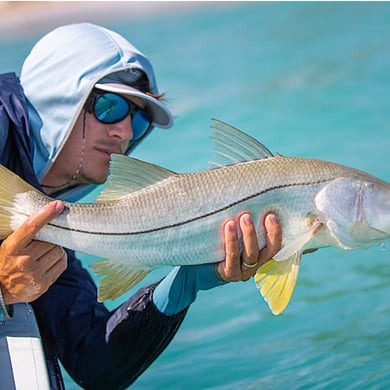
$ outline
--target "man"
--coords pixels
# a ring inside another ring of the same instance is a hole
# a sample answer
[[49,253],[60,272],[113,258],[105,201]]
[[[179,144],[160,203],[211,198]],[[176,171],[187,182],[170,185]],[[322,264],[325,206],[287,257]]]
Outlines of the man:
[[[0,76],[0,141],[1,163],[36,187],[57,199],[43,208],[3,241],[0,250],[0,286],[3,323],[0,327],[1,340],[12,356],[12,335],[21,335],[28,328],[37,334],[34,315],[38,324],[48,366],[50,388],[55,389],[63,386],[57,363],[57,357],[80,386],[92,389],[118,389],[127,387],[149,366],[171,341],[199,290],[206,290],[230,281],[248,280],[260,266],[281,248],[281,230],[273,214],[266,218],[267,246],[260,251],[250,214],[244,213],[236,220],[234,216],[224,224],[225,261],[218,264],[176,268],[160,282],[142,289],[112,313],[97,301],[95,285],[73,251],[33,239],[40,228],[64,211],[63,200],[76,201],[106,180],[109,172],[110,154],[115,153],[129,154],[155,127],[168,128],[173,124],[172,115],[162,102],[162,95],[158,91],[152,66],[145,56],[118,34],[95,25],[83,23],[61,27],[46,35],[36,44],[23,64],[20,80],[12,73]],[[4,355],[0,357],[2,379],[12,388],[18,381],[15,363]],[[237,229],[241,229],[243,250],[241,255]]]

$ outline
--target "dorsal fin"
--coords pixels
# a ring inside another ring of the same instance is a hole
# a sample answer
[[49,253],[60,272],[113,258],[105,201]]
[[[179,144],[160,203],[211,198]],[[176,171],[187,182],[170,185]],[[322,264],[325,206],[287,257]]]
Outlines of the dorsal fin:
[[144,188],[157,183],[176,174],[175,172],[166,169],[154,164],[149,163],[126,156],[118,154],[112,154],[110,164],[110,174],[103,190],[97,199],[97,202],[101,202],[118,199],[130,193]]
[[212,134],[211,138],[213,142],[213,149],[215,154],[209,163],[210,167],[216,167],[234,164],[241,162],[272,157],[273,155],[267,148],[255,139],[241,131],[223,122],[216,119],[212,119]]

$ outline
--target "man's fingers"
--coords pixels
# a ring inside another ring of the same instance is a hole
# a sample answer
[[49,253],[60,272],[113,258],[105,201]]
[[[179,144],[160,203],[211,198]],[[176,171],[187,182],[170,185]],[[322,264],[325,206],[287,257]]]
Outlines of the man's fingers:
[[225,233],[225,251],[226,255],[225,264],[225,273],[228,277],[235,278],[238,272],[237,265],[237,259],[239,262],[240,254],[240,250],[238,238],[237,225],[234,220],[228,220],[224,227]]
[[[42,258],[45,258],[46,255],[52,251],[58,246],[56,245],[51,243],[39,241],[37,240],[32,240],[29,244],[24,247],[29,254],[30,258],[35,259],[38,261]],[[60,248],[63,250],[61,247],[57,247]]]
[[[43,207],[34,215],[30,217],[17,229],[4,240],[0,247],[0,261],[2,269],[2,278],[1,282],[4,301],[7,304],[12,304],[18,302],[30,302],[42,295],[66,268],[67,264],[67,258],[66,254],[62,248],[51,243],[39,241],[34,239],[39,230],[62,212],[65,204],[61,201],[52,201]],[[7,275],[13,275],[9,278]]]
[[[58,261],[66,260],[67,258],[65,250],[61,247],[56,245],[50,245],[51,246],[40,245],[44,247],[41,251],[42,255],[37,257],[34,266],[34,272],[38,273],[43,275],[48,272],[52,267],[56,265]],[[33,243],[40,244],[46,244],[38,241],[34,241]]]
[[240,280],[241,273],[240,266],[240,250],[238,238],[237,225],[234,220],[229,220],[224,223],[223,229],[224,245],[225,253],[225,260],[219,263],[218,262],[217,271],[221,279],[227,281],[231,281]]
[[33,259],[28,256],[18,256],[13,259],[13,265],[19,266],[12,268],[13,278],[6,283],[2,284],[3,296],[5,304],[10,304],[23,301],[30,302],[36,299],[48,290],[48,289],[58,278],[65,270],[67,266],[67,254],[60,246],[54,246],[38,241],[33,242],[46,248],[41,258]]
[[47,204],[34,215],[29,217],[13,234],[14,242],[18,243],[19,246],[24,247],[28,245],[34,237],[39,230],[46,224],[56,217],[63,211],[64,207],[64,202],[56,200]]
[[258,260],[258,264],[260,265],[271,259],[280,249],[282,245],[282,227],[275,214],[271,213],[271,214],[266,215],[264,222],[266,233],[266,245],[260,252]]
[[255,227],[251,215],[246,213],[239,218],[240,228],[242,233],[243,247],[243,251],[241,255],[241,260],[242,280],[247,280],[256,273],[259,251],[259,247]]
[[40,263],[44,261],[43,267],[45,274],[45,278],[49,286],[56,281],[59,276],[64,272],[67,267],[67,255],[63,248],[57,246],[57,247],[53,248],[53,253],[51,257],[47,256],[43,259],[38,261]]

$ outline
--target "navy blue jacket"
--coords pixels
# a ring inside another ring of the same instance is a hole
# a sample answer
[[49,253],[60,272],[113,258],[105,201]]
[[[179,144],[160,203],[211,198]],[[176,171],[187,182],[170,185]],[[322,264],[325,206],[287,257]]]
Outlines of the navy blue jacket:
[[[96,287],[90,275],[83,267],[73,251],[66,249],[68,257],[68,266],[66,270],[50,289],[32,304],[36,316],[44,347],[49,369],[51,388],[63,388],[60,371],[56,359],[60,359],[63,365],[77,383],[84,388],[93,389],[122,389],[127,387],[141,375],[166,347],[176,333],[186,314],[186,309],[172,316],[168,316],[158,311],[152,301],[152,293],[156,285],[152,285],[142,289],[115,311],[109,312],[105,306],[97,302]],[[29,139],[29,130],[25,97],[18,79],[14,73],[0,75],[0,145],[1,163],[16,173],[35,187],[42,190],[33,171],[31,145]]]

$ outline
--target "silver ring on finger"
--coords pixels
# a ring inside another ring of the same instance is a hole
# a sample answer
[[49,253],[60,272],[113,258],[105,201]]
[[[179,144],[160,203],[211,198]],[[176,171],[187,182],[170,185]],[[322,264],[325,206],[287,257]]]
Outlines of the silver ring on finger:
[[252,269],[250,268],[255,268],[257,266],[257,262],[253,264],[249,264],[244,261],[242,261],[242,265],[247,268]]

